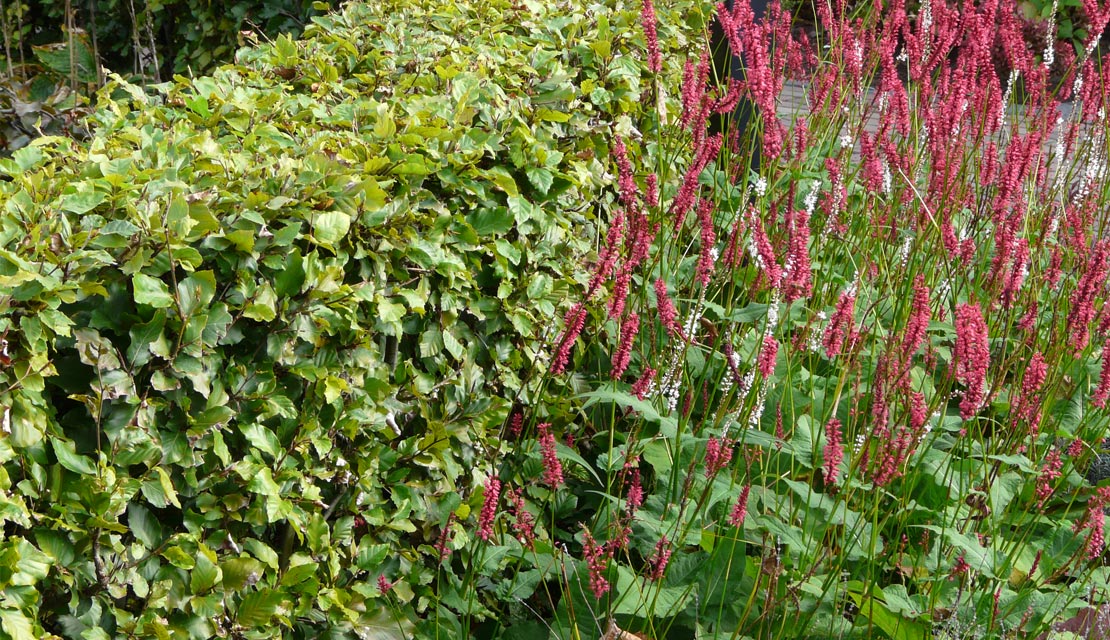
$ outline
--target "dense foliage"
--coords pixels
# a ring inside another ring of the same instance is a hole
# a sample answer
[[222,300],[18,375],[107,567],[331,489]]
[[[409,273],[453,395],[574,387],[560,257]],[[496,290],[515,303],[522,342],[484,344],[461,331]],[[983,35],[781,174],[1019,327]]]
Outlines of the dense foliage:
[[29,3],[21,2],[5,6],[4,22],[11,50],[31,58],[28,47],[40,47],[67,42],[66,26],[71,25],[95,41],[102,64],[119,72],[160,74],[167,79],[172,74],[203,74],[216,65],[230,60],[241,39],[241,31],[250,30],[276,36],[282,34],[299,35],[312,17],[333,4],[316,0],[234,0],[223,2],[204,0],[102,0],[93,3],[76,0],[37,0]]
[[355,4],[308,27],[303,42],[287,37],[240,53],[237,64],[193,80],[181,78],[147,92],[116,77],[104,89],[88,143],[43,137],[1,162],[0,334],[4,339],[0,392],[5,437],[0,438],[1,628],[11,638],[206,637],[345,637],[410,627],[437,606],[462,615],[461,594],[437,591],[438,541],[447,532],[446,550],[468,548],[470,511],[480,505],[478,463],[500,446],[499,434],[512,406],[536,394],[538,364],[558,306],[582,287],[579,262],[594,246],[611,130],[627,132],[645,104],[640,62],[619,53],[637,12],[575,3],[402,1]]
[[[777,8],[757,24],[740,3],[725,18],[730,48],[749,57],[747,80],[714,88],[703,30],[714,8],[704,3],[389,0],[348,6],[309,25],[302,41],[283,35],[205,76],[145,88],[112,74],[87,122],[88,140],[41,137],[0,162],[0,629],[8,638],[466,638],[792,638],[1024,638],[1110,614],[1105,528],[1110,345],[1107,82],[1092,52],[1030,43],[1020,6],[1005,2],[809,3],[820,28],[802,33]],[[773,115],[787,77],[801,83],[810,110],[791,122]],[[759,107],[752,131],[715,130],[741,98]],[[1089,0],[1075,14],[1099,31],[1110,19],[1110,6]],[[73,49],[51,58],[73,75],[91,65]]]
[[217,65],[229,62],[238,46],[286,34],[297,38],[310,18],[328,9],[330,3],[307,0],[240,0],[224,2],[205,0],[100,0],[84,2],[73,0],[39,0],[32,2],[5,3],[0,9],[0,31],[3,35],[3,48],[0,52],[0,153],[7,155],[41,134],[84,135],[79,119],[88,112],[89,98],[103,79],[101,66],[124,75],[154,81],[180,74],[191,76],[205,73]]

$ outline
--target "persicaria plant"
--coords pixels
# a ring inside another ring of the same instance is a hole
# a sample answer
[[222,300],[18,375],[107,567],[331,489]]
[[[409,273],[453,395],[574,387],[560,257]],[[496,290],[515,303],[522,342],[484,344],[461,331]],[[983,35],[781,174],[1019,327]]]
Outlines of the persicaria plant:
[[[519,515],[534,509],[536,533],[514,544],[514,520],[481,512],[480,543],[516,556],[503,570],[544,585],[552,636],[571,638],[634,632],[650,637],[821,638],[1036,637],[1083,611],[1110,607],[1104,529],[1108,487],[1091,485],[1087,471],[1110,433],[1104,402],[1110,394],[1110,307],[1106,303],[1110,264],[1107,87],[1097,40],[1110,18],[1110,7],[1084,0],[1091,41],[1077,51],[1070,42],[1030,42],[1019,6],[1007,1],[879,1],[849,10],[844,0],[813,2],[818,28],[807,36],[777,4],[758,17],[745,1],[714,8],[730,50],[746,63],[742,75],[715,82],[707,52],[693,47],[687,60],[658,60],[657,38],[666,33],[650,0],[643,0],[642,24],[655,92],[681,67],[681,100],[611,141],[616,192],[607,232],[555,339],[545,394],[532,399],[514,463],[495,468]],[[778,112],[787,83],[803,90],[807,108],[787,121]],[[709,126],[741,105],[755,112],[748,128]]]

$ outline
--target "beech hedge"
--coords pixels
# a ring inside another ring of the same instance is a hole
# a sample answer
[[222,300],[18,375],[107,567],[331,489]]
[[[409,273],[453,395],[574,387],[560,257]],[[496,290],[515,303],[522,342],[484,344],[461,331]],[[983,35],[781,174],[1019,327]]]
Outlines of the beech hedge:
[[[211,75],[142,89],[117,77],[103,89],[86,141],[44,137],[0,162],[0,404],[3,432],[0,442],[0,629],[10,638],[348,638],[431,633],[428,610],[462,607],[436,585],[441,539],[463,556],[481,497],[472,469],[495,447],[512,408],[536,401],[556,318],[581,289],[611,195],[607,146],[614,130],[630,136],[641,113],[666,107],[647,90],[637,3],[376,0],[316,19],[303,36],[245,50]],[[674,33],[661,35],[671,56],[686,43]]]

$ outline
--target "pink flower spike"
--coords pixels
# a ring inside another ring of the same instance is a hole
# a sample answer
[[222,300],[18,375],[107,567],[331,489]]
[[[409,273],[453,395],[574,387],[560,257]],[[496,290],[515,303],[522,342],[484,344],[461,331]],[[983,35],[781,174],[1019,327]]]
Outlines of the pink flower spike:
[[708,442],[706,447],[705,462],[705,471],[706,477],[711,479],[717,475],[731,460],[732,456],[732,443],[729,439],[719,440],[715,437],[711,437]]
[[559,375],[565,371],[569,361],[570,353],[578,337],[584,326],[587,312],[585,307],[582,303],[578,303],[569,310],[564,319],[565,328],[556,348],[556,352],[553,358],[550,371],[551,375]]
[[477,537],[487,543],[493,535],[493,526],[497,511],[498,502],[500,497],[501,481],[495,476],[490,477],[485,486],[485,494],[478,522],[478,526]]
[[645,399],[651,387],[657,372],[654,368],[647,367],[632,386],[630,392],[640,400]]
[[394,585],[382,574],[378,578],[378,585],[380,593],[384,595],[392,589]]
[[703,126],[702,116],[704,112],[703,105],[705,101],[705,87],[707,86],[710,67],[708,51],[703,51],[697,64],[688,59],[685,64],[682,85],[682,112],[680,123],[685,130],[693,132]]
[[535,537],[535,524],[532,514],[525,508],[525,501],[521,493],[514,489],[509,489],[504,496],[514,518],[513,527],[517,535],[518,540],[526,547],[530,549],[534,547]]
[[663,279],[657,279],[654,285],[654,290],[656,294],[657,303],[657,307],[661,322],[666,329],[669,335],[673,336],[684,337],[677,320],[678,314],[673,303],[668,295],[667,286]]
[[747,504],[751,486],[746,484],[742,488],[739,496],[729,516],[729,525],[736,527],[741,527],[747,515]]
[[[629,516],[633,515],[643,504],[644,495],[639,467],[632,467],[630,475],[629,487],[627,492],[626,503],[626,510]],[[630,463],[626,463],[625,468],[627,469]]]
[[1059,449],[1053,449],[1047,454],[1036,483],[1035,493],[1038,509],[1051,497],[1054,492],[1053,482],[1062,476],[1061,470],[1063,465]]
[[960,304],[956,310],[956,339],[954,356],[957,380],[965,385],[966,389],[960,405],[961,417],[966,420],[975,415],[985,402],[987,373],[989,366],[989,343],[988,330],[979,306],[971,304]]
[[1070,301],[1071,305],[1067,321],[1071,336],[1071,345],[1077,354],[1083,351],[1089,343],[1090,325],[1095,316],[1095,302],[1106,283],[1110,267],[1110,241],[1102,241],[1089,254],[1082,274]]
[[712,214],[713,202],[702,197],[699,204],[698,213],[701,235],[701,244],[696,276],[697,281],[704,287],[708,286],[715,268],[716,258],[716,239]]
[[846,334],[853,330],[854,316],[854,308],[856,297],[854,286],[841,295],[823,338],[823,344],[826,354],[830,358],[835,358],[840,354]]
[[612,357],[611,372],[611,378],[615,380],[620,379],[629,365],[633,343],[639,329],[639,315],[632,312],[621,325],[620,332],[620,339],[617,350]]
[[635,206],[639,196],[639,190],[635,182],[631,163],[628,157],[627,150],[622,139],[618,134],[615,138],[612,151],[618,166],[618,186],[620,201],[626,207],[631,208]]
[[605,576],[610,558],[606,545],[599,545],[583,523],[583,534],[584,538],[583,549],[583,559],[587,565],[589,576],[590,587],[595,597],[601,599],[610,589],[610,584]]
[[646,180],[647,184],[647,189],[645,197],[645,202],[648,207],[654,208],[659,206],[659,197],[658,178],[656,174],[653,173],[648,175]]
[[1022,426],[1027,431],[1029,438],[1035,438],[1039,430],[1041,401],[1040,392],[1047,377],[1048,369],[1047,363],[1040,352],[1036,352],[1030,359],[1025,369],[1020,392],[1014,404],[1013,415],[1013,423],[1015,427]]
[[544,469],[543,474],[543,480],[552,489],[558,488],[564,481],[563,470],[556,453],[556,442],[553,434],[550,430],[550,423],[541,423],[537,427]]
[[647,43],[648,55],[648,69],[654,73],[660,73],[662,65],[657,33],[657,21],[655,11],[652,0],[643,0],[642,4],[641,21]]
[[1107,399],[1110,398],[1110,338],[1108,338],[1103,347],[1102,356],[1102,365],[1098,387],[1092,396],[1092,402],[1095,407],[1102,408],[1106,406]]
[[779,345],[777,341],[771,336],[766,336],[764,340],[758,359],[758,368],[763,378],[767,379],[773,374],[775,366]]
[[1094,562],[1101,556],[1106,544],[1105,535],[1105,515],[1104,508],[1110,501],[1110,487],[1100,487],[1088,502],[1086,516],[1076,524],[1075,529],[1076,533],[1085,529],[1090,530],[1085,549],[1087,559]]
[[611,275],[616,265],[620,251],[619,244],[623,235],[627,216],[623,209],[619,209],[615,217],[610,223],[605,245],[598,257],[598,261],[588,286],[586,294],[587,299],[591,298],[600,287]]
[[911,309],[911,314],[903,335],[902,356],[903,368],[908,369],[915,353],[927,337],[928,324],[930,320],[930,289],[924,285],[924,276],[919,274],[915,279],[914,286],[914,297]]
[[651,557],[648,563],[651,569],[648,575],[648,580],[657,581],[662,579],[672,553],[669,539],[664,535],[660,539],[655,546]]
[[753,259],[768,279],[772,289],[778,288],[782,275],[781,268],[778,264],[770,241],[764,229],[761,219],[753,208],[748,226],[751,233],[750,238],[749,251]]
[[822,468],[825,482],[829,484],[836,484],[844,455],[842,445],[841,422],[837,419],[832,417],[826,425],[826,444],[823,451],[824,461]]
[[789,272],[785,274],[787,280],[784,284],[785,294],[784,298],[787,303],[800,299],[809,297],[812,293],[813,285],[812,272],[808,246],[810,236],[809,227],[809,216],[805,210],[799,210],[792,213],[788,245],[786,263],[789,267]]

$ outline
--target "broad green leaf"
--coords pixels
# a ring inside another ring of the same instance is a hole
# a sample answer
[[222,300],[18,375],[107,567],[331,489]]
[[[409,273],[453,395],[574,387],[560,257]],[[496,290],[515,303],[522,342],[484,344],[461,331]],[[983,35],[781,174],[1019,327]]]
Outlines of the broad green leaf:
[[251,538],[245,541],[243,545],[245,549],[272,569],[276,570],[279,566],[279,558],[276,552],[269,546],[259,540]]
[[38,640],[37,636],[34,634],[32,621],[28,618],[20,611],[15,609],[4,608],[0,610],[0,625],[11,640]]
[[504,207],[485,208],[469,215],[466,219],[480,236],[505,233],[513,227],[514,218],[510,211]]
[[240,625],[247,628],[258,628],[269,624],[272,618],[280,612],[283,612],[285,599],[281,592],[265,588],[255,592],[246,594],[241,601],[236,611],[236,622]]
[[168,287],[162,280],[137,272],[132,278],[135,302],[148,305],[155,308],[166,308],[172,306],[174,301]]
[[249,490],[260,495],[269,496],[280,496],[280,489],[274,480],[270,468],[264,467],[252,477],[248,484]]
[[670,617],[680,612],[685,604],[690,592],[686,586],[665,587],[661,581],[650,581],[641,576],[636,575],[624,565],[618,565],[615,589],[619,596],[616,601],[616,605],[612,613],[616,615],[629,615],[641,618]]
[[278,273],[274,280],[274,289],[278,296],[285,297],[291,296],[300,292],[306,277],[300,250],[295,248],[287,257],[285,261],[285,269]]
[[[46,412],[25,396],[25,393],[18,392],[14,394],[10,411],[7,415],[10,429],[10,440],[13,447],[22,448],[30,447],[39,443],[44,436],[48,418]],[[1,406],[0,411],[4,411]]]
[[769,305],[761,303],[750,303],[743,308],[734,311],[726,318],[730,321],[743,324],[750,323],[764,319],[767,315]]
[[128,524],[134,536],[149,549],[153,549],[160,545],[164,535],[161,525],[145,506],[132,502],[128,507]]
[[281,581],[281,585],[286,587],[296,585],[307,580],[316,574],[318,566],[315,562],[308,561],[301,564],[289,567],[282,577]]
[[221,225],[218,218],[211,212],[207,206],[202,203],[195,203],[189,207],[189,216],[192,221],[192,225],[186,225],[189,229],[188,234],[185,239],[191,241],[204,237],[221,229]]
[[244,316],[253,320],[264,322],[269,322],[275,319],[277,314],[277,301],[274,290],[269,285],[269,283],[264,283],[256,290],[254,298],[246,306],[243,311]]
[[341,398],[343,393],[347,392],[350,388],[347,382],[342,378],[335,376],[327,376],[324,381],[324,391],[325,401],[329,404],[333,404]]
[[972,570],[993,578],[997,576],[996,570],[1007,562],[993,549],[983,547],[974,534],[963,534],[952,527],[945,527],[929,524],[920,526],[925,529],[943,535],[946,540],[958,550]]
[[191,570],[195,565],[195,559],[194,555],[187,552],[179,546],[174,545],[162,550],[161,555],[174,566],[186,570]]
[[176,235],[181,237],[186,236],[194,225],[195,221],[189,217],[189,206],[185,199],[179,196],[172,198],[167,208],[166,219],[166,224]]
[[493,167],[487,170],[480,171],[481,175],[489,180],[500,189],[510,196],[515,196],[519,195],[519,190],[514,178],[509,171],[502,167]]
[[[869,597],[850,589],[848,594],[860,609],[860,613],[871,621],[890,637],[896,640],[924,640],[929,637],[929,629],[931,625],[927,625],[920,622],[908,620],[904,617],[891,612],[884,603],[878,600],[877,593]],[[878,585],[874,591],[879,592]]]
[[115,370],[121,367],[114,345],[107,339],[103,337],[95,330],[82,328],[75,331],[76,346],[81,362],[100,371]]
[[155,473],[157,474],[160,487],[161,487],[167,501],[174,506],[180,509],[181,505],[178,499],[176,491],[169,475],[163,467],[159,466],[154,468]]
[[219,582],[222,577],[222,571],[216,562],[217,558],[214,552],[202,545],[195,556],[195,565],[190,574],[190,588],[194,594],[200,594],[210,589]]
[[15,538],[14,549],[18,555],[18,559],[15,565],[16,572],[11,578],[11,584],[18,586],[33,586],[48,576],[52,564],[52,558],[41,551],[25,539],[21,538]]
[[554,177],[550,170],[540,167],[527,167],[525,172],[529,180],[539,193],[546,195],[553,184]]
[[97,471],[97,467],[89,457],[75,453],[74,442],[51,436],[50,441],[59,463],[68,470],[85,475],[96,475]]
[[185,317],[191,316],[196,312],[209,304],[212,300],[216,291],[216,278],[211,270],[195,272],[178,283],[177,289],[179,309]]
[[228,559],[220,564],[220,569],[222,573],[222,579],[221,583],[224,589],[235,591],[239,590],[246,586],[257,583],[265,570],[263,564],[254,558],[246,557]]
[[331,211],[318,214],[313,223],[313,237],[320,243],[326,246],[333,246],[346,236],[350,228],[351,219],[348,214],[337,211]]
[[60,336],[67,337],[71,335],[71,328],[76,325],[68,316],[54,309],[47,308],[40,311],[38,317],[44,326],[52,330]]
[[38,546],[45,554],[53,559],[54,566],[67,566],[76,559],[75,547],[66,534],[50,529],[44,529],[35,532],[35,539]]
[[547,121],[560,123],[567,122],[572,118],[571,114],[561,111],[543,108],[536,110],[536,117],[542,120]]
[[442,338],[444,346],[451,356],[457,360],[461,360],[465,353],[465,349],[461,342],[455,337],[451,330],[442,331]]
[[622,408],[635,410],[645,421],[659,424],[662,435],[673,438],[677,433],[678,425],[677,419],[672,416],[663,416],[650,401],[642,400],[626,392],[603,389],[582,394],[576,397],[585,400],[584,407],[589,407],[599,403],[614,404]]
[[153,316],[149,322],[134,324],[129,333],[131,342],[127,351],[127,358],[132,367],[141,366],[150,360],[152,344],[161,337],[166,321],[166,313],[160,309]]
[[385,323],[392,323],[400,321],[405,316],[405,308],[403,304],[396,303],[390,300],[380,296],[376,296],[377,306],[378,311],[377,316],[379,320]]
[[575,451],[562,442],[556,442],[557,457],[574,462],[588,472],[598,484],[603,484],[601,479],[591,465]]
[[44,65],[65,78],[74,77],[79,83],[94,83],[98,81],[98,62],[84,32],[74,34],[60,43],[32,47],[34,54]]
[[275,434],[265,426],[259,423],[251,423],[240,427],[243,434],[247,439],[251,446],[255,447],[274,458],[278,456],[282,449],[280,442]]
[[93,190],[91,186],[82,184],[76,192],[63,196],[59,205],[61,209],[79,215],[84,214],[94,209],[107,199],[107,194]]
[[201,413],[192,423],[194,427],[208,428],[221,426],[228,423],[235,416],[234,412],[230,407],[220,405],[210,407]]

